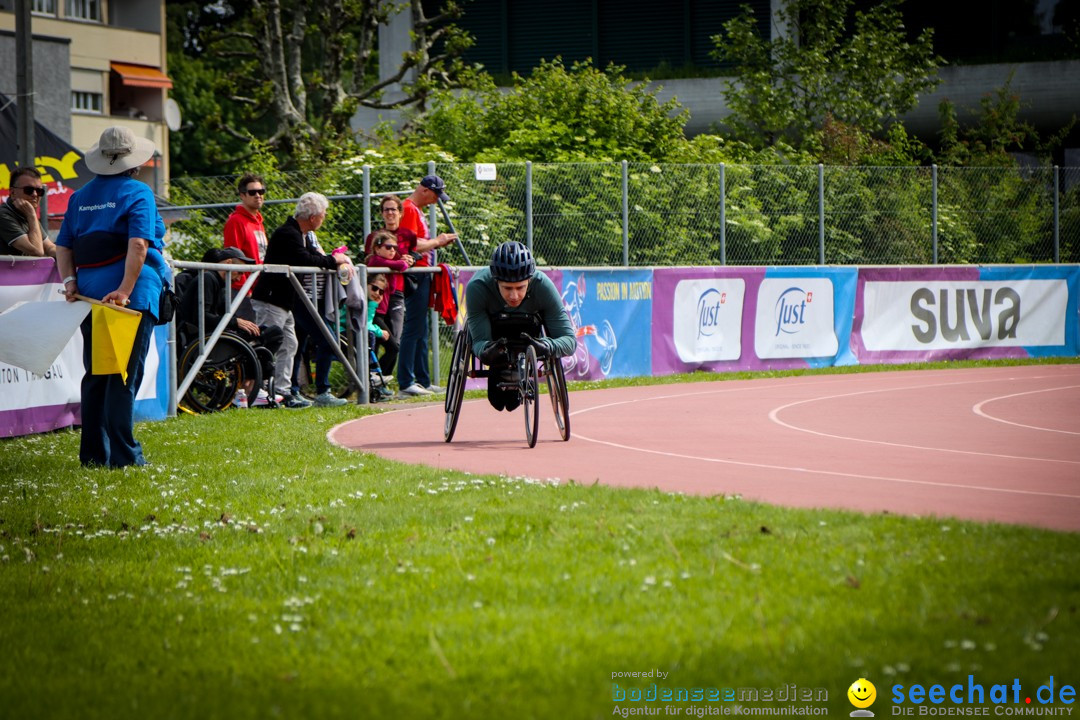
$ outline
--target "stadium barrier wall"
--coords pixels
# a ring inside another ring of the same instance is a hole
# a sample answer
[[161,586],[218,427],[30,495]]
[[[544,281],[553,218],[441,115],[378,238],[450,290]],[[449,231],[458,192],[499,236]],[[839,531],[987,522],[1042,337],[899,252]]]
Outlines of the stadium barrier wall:
[[[84,373],[82,359],[83,345],[81,332],[76,333],[46,374],[41,377],[24,369],[0,363],[0,438],[45,432],[80,424],[80,385]],[[19,302],[31,301],[66,302],[60,291],[63,287],[53,259],[6,259],[0,265],[0,313]],[[136,397],[135,421],[160,420],[167,416],[169,401],[168,325],[155,328],[147,359],[144,379]],[[1,342],[12,342],[10,338],[1,338]]]
[[[1078,302],[1080,275],[1079,265],[1041,265],[1037,266],[845,267],[684,267],[647,270],[568,268],[545,271],[558,287],[577,334],[577,353],[563,361],[569,380],[580,380],[704,371],[774,370],[867,364],[893,364],[939,360],[1076,356],[1080,354]],[[462,272],[458,282],[459,298],[472,273]]]
[[[689,267],[642,269],[561,268],[545,271],[558,287],[577,334],[577,351],[563,362],[569,380],[587,380],[690,372],[792,369],[863,364],[891,364],[938,360],[1080,356],[1080,265],[999,266],[875,266]],[[82,339],[77,333],[45,377],[0,363],[0,437],[47,431],[78,424]],[[9,261],[0,266],[0,312],[25,299],[62,302],[60,279],[52,259]],[[156,328],[136,406],[136,421],[164,419],[168,413],[168,327]],[[473,272],[463,269],[456,280],[459,299]]]

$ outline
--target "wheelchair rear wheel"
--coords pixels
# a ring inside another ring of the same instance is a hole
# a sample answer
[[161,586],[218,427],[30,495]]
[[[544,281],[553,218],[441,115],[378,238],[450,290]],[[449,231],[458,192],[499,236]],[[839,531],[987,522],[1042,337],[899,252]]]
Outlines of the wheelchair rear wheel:
[[[239,387],[248,381],[253,381],[254,390],[248,400],[249,404],[253,401],[261,384],[262,376],[259,360],[250,345],[244,340],[224,333],[209,354],[181,402],[190,409],[198,413],[204,413],[220,411],[230,406]],[[199,342],[192,342],[183,352],[179,366],[181,378],[186,376],[199,354]]]
[[570,436],[570,423],[568,407],[568,394],[567,385],[561,359],[548,357],[545,361],[545,373],[556,422],[558,426],[562,440],[567,441]]

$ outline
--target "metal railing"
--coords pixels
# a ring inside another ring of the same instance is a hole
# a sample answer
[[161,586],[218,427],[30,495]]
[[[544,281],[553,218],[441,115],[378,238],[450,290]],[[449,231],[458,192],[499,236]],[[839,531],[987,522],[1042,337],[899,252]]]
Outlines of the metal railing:
[[[183,319],[176,317],[170,329],[170,417],[174,417],[180,400],[185,395],[217,343],[240,308],[248,292],[262,273],[287,274],[301,304],[334,352],[349,378],[358,387],[356,404],[367,404],[370,400],[370,352],[365,322],[361,323],[363,330],[357,333],[351,359],[341,348],[340,329],[336,322],[331,330],[315,306],[316,283],[312,283],[310,290],[304,288],[297,275],[326,275],[326,289],[337,288],[337,271],[311,267],[296,267],[281,265],[246,265],[239,270],[237,265],[172,260],[171,265],[178,270],[197,270],[200,275],[205,272],[224,271],[226,312],[216,326],[208,333],[205,324],[206,299],[204,282],[197,281],[188,292],[198,292],[197,344],[200,350],[183,378],[178,380],[177,356],[183,349],[177,347],[176,324]],[[434,378],[439,376],[439,333],[437,324],[433,321],[431,327]],[[366,289],[368,275],[388,273],[388,269],[357,265],[356,270],[361,287]],[[332,317],[339,317],[340,299],[338,292],[329,292]],[[237,272],[249,273],[243,284],[235,293],[232,286],[232,275]],[[438,267],[410,269],[406,272],[435,274],[441,271]],[[366,322],[368,301],[365,293],[361,293],[362,303],[359,314]]]

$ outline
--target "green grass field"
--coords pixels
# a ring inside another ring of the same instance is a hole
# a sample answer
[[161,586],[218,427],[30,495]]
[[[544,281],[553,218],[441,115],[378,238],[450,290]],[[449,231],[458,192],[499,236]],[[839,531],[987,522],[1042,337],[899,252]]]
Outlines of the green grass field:
[[[1053,675],[1057,686],[1080,684],[1080,535],[940,519],[783,509],[742,500],[471,475],[385,461],[328,445],[328,428],[370,410],[350,407],[296,411],[231,411],[140,425],[136,431],[153,466],[128,471],[87,471],[77,463],[78,433],[67,431],[0,441],[0,718],[602,718],[628,707],[687,717],[734,706],[777,707],[778,702],[613,702],[613,693],[630,688],[822,688],[828,701],[810,704],[844,718],[852,709],[845,690],[861,676],[877,685],[877,717],[889,716],[894,684],[1005,683],[1018,679],[1029,696]],[[664,679],[612,676],[656,669]],[[697,374],[663,381],[711,379]]]

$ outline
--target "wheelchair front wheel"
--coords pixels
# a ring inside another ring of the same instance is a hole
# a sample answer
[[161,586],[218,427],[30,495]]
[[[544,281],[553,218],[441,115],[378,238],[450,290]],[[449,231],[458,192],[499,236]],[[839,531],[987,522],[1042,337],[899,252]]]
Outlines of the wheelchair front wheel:
[[444,424],[444,441],[448,443],[452,440],[458,420],[462,403],[465,387],[465,383],[472,360],[468,332],[463,329],[458,332],[455,338],[451,359],[444,404],[445,417]]
[[537,436],[539,412],[539,381],[537,359],[535,348],[530,345],[525,349],[523,361],[519,361],[519,367],[522,371],[519,388],[521,396],[521,404],[524,409],[526,437],[529,447],[534,448],[537,441]]

